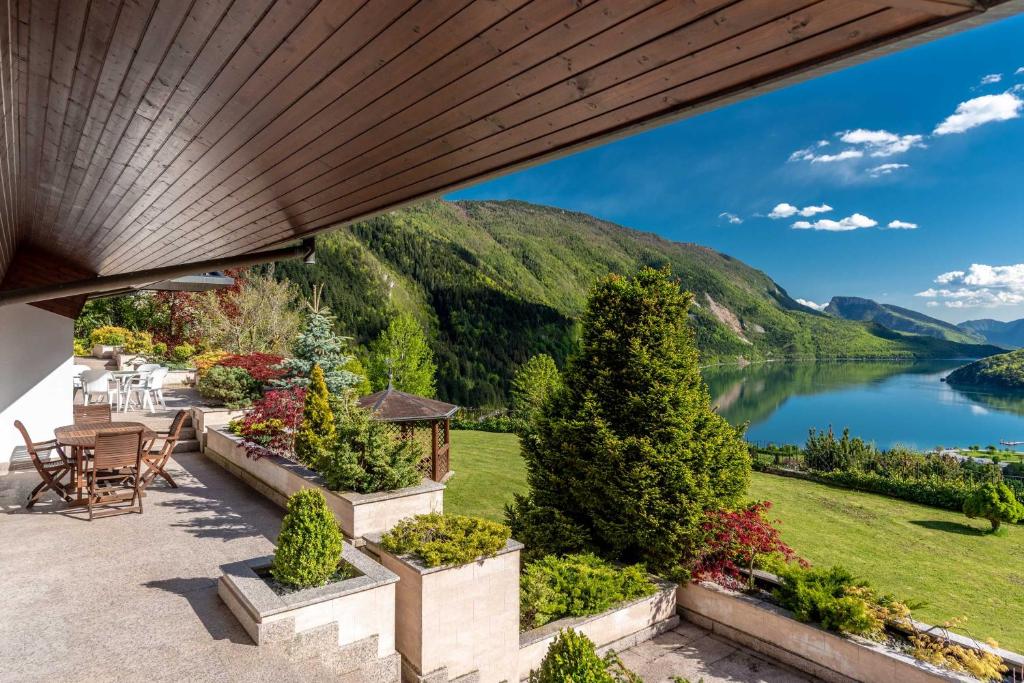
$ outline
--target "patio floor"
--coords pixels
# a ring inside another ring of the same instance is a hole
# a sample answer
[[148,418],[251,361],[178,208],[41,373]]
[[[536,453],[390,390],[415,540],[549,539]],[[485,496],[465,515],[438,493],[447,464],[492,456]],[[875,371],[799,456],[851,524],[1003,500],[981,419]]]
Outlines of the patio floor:
[[[338,675],[317,658],[298,659],[282,651],[256,647],[216,595],[216,581],[222,565],[272,552],[282,511],[198,453],[177,454],[168,468],[181,487],[173,490],[158,481],[144,497],[144,513],[88,521],[82,512],[71,512],[51,495],[28,512],[23,506],[26,495],[38,480],[34,470],[0,477],[0,529],[0,682],[115,680],[122,681],[339,681]],[[670,681],[676,675],[711,683],[721,681],[792,681],[807,680],[685,623],[676,630],[621,654],[626,663],[649,681]]]

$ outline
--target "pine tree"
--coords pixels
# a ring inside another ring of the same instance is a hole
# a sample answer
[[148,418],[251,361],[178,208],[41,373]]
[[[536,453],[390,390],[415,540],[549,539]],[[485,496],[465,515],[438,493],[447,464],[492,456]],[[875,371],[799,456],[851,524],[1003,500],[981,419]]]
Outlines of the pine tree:
[[380,391],[390,385],[400,391],[427,397],[435,397],[436,387],[434,357],[422,328],[415,318],[405,313],[392,318],[387,328],[371,345],[368,367],[373,391]]
[[330,395],[324,378],[324,374],[319,365],[313,364],[309,382],[305,395],[302,422],[297,431],[295,441],[295,453],[299,461],[310,467],[317,468],[328,456],[335,443],[335,420],[329,400]]
[[286,379],[279,382],[279,384],[304,386],[308,383],[313,366],[317,365],[322,369],[327,386],[331,394],[339,394],[359,383],[362,378],[345,368],[355,358],[346,352],[347,340],[334,332],[334,319],[329,309],[321,304],[322,286],[314,287],[312,299],[306,305],[308,310],[303,332],[299,334],[293,349],[293,356],[283,361],[282,366],[287,372]]
[[687,545],[696,542],[704,511],[735,503],[744,492],[749,478],[749,454],[740,432],[713,411],[708,391],[699,371],[697,349],[686,319],[692,296],[683,293],[668,272],[645,268],[632,278],[610,275],[592,290],[584,317],[580,352],[569,363],[562,387],[547,401],[532,433],[522,440],[530,488],[529,496],[519,496],[506,512],[513,534],[536,554],[571,552],[589,548],[614,561],[644,562],[654,571],[672,571],[680,565]]

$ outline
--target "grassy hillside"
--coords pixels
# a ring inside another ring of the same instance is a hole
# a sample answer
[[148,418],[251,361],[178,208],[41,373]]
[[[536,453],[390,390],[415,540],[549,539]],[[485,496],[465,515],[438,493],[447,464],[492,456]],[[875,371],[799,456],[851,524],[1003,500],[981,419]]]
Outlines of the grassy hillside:
[[955,386],[989,388],[1024,389],[1024,349],[993,356],[979,360],[958,369],[946,377],[948,383]]
[[985,343],[985,338],[977,333],[912,310],[888,304],[881,304],[869,299],[854,297],[834,297],[824,311],[831,314],[850,321],[874,322],[892,330],[909,334],[928,336],[949,341],[970,344]]
[[502,404],[513,369],[535,353],[548,352],[561,363],[573,347],[577,321],[592,283],[610,272],[631,273],[644,265],[669,268],[696,297],[691,314],[705,362],[782,358],[906,358],[963,356],[980,357],[994,350],[915,336],[900,335],[875,324],[844,321],[801,306],[765,274],[725,255],[698,245],[672,242],[579,213],[513,201],[452,202],[430,201],[353,225],[318,239],[318,264],[278,263],[277,273],[296,281],[307,293],[312,282],[327,282],[327,300],[342,324],[361,344],[376,335],[385,323],[390,309],[409,311],[431,330],[439,363],[439,396],[466,405]]

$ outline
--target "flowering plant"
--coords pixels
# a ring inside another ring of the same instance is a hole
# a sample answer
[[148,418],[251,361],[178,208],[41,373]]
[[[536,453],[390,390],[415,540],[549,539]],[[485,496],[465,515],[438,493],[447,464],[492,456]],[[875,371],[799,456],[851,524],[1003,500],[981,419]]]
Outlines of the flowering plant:
[[692,573],[695,581],[709,580],[732,589],[752,588],[754,580],[753,571],[758,560],[774,554],[786,562],[797,561],[802,566],[809,566],[806,561],[798,557],[793,549],[782,541],[777,526],[780,520],[770,520],[764,515],[771,506],[770,501],[760,501],[736,510],[719,510],[709,512],[706,520],[702,526],[704,537],[704,550],[700,553]]
[[281,355],[255,352],[247,354],[232,354],[223,357],[215,363],[220,366],[241,368],[245,370],[256,380],[261,383],[266,383],[271,380],[283,377],[286,371],[280,365],[284,359]]
[[301,421],[306,389],[299,387],[268,391],[262,398],[255,401],[250,411],[242,418],[232,421],[229,426],[231,431],[244,439],[244,446],[248,457],[257,459],[269,453],[273,453],[287,457],[293,457],[295,430]]

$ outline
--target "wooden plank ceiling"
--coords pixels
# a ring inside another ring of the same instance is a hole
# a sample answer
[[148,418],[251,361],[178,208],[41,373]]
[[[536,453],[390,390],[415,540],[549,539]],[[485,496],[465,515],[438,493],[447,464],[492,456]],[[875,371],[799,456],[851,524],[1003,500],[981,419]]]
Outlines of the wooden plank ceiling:
[[950,26],[1002,3],[967,0],[419,0],[9,0],[0,12],[0,104],[3,110],[0,157],[0,280],[21,244],[46,249],[83,270],[106,275],[247,253],[641,127],[691,113],[858,56]]

